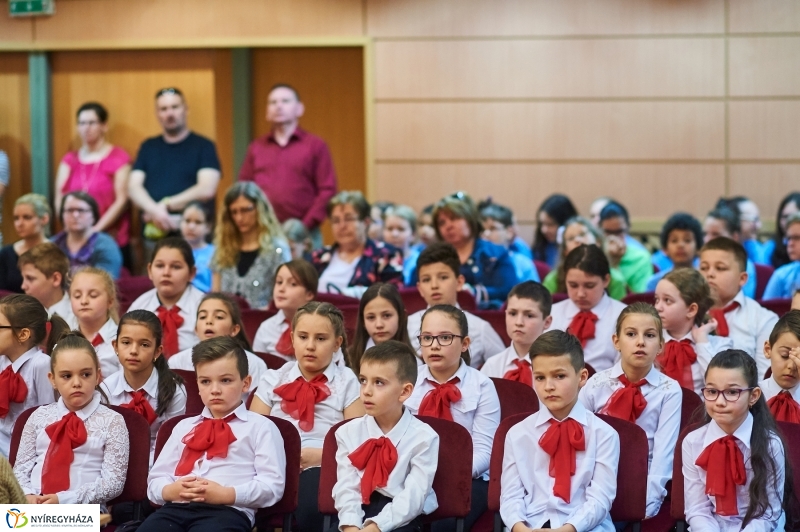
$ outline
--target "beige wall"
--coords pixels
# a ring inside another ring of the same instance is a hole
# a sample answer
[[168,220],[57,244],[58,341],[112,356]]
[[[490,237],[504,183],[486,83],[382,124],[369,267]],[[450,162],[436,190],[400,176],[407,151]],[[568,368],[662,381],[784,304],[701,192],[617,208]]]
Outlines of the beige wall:
[[720,194],[748,194],[760,204],[764,219],[771,220],[781,196],[800,187],[800,4],[794,0],[386,0],[139,0],[58,0],[56,17],[18,22],[0,16],[0,49],[35,47],[182,47],[240,45],[320,45],[367,37],[367,151],[374,199],[389,198],[420,207],[457,188],[511,205],[523,223],[531,222],[543,197],[557,191],[569,194],[583,211],[597,194],[612,194],[627,204],[637,221],[660,220],[679,208],[701,216]]

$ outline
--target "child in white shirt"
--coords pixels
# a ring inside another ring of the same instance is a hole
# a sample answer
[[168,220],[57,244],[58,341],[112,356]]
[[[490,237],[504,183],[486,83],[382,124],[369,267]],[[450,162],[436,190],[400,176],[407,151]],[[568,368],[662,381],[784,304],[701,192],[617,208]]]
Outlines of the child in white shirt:
[[92,343],[100,362],[101,375],[104,379],[121,370],[120,363],[112,343],[116,337],[117,332],[118,310],[116,284],[107,271],[93,267],[84,267],[74,273],[69,290],[72,310],[76,318],[77,329]]
[[391,339],[405,343],[411,347],[407,325],[407,314],[400,294],[396,286],[390,283],[373,283],[363,294],[360,301],[354,340],[348,351],[348,365],[357,375],[359,370],[361,356],[367,349]]
[[780,318],[771,332],[769,340],[764,347],[764,354],[770,362],[772,372],[771,376],[759,382],[759,387],[775,420],[800,424],[800,378],[797,371],[800,366],[800,311],[792,310]]
[[69,295],[67,290],[70,265],[69,259],[57,245],[51,242],[44,242],[31,248],[19,257],[18,264],[23,280],[21,288],[28,295],[35,297],[47,310],[49,318],[57,314],[71,327],[75,327],[75,317],[72,311]]

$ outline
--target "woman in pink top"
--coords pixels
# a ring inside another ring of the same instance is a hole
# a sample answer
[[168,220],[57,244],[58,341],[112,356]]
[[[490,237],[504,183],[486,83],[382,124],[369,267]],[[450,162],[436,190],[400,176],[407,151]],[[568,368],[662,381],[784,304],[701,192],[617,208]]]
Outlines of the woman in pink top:
[[114,236],[125,257],[129,255],[126,248],[129,242],[130,216],[128,209],[128,197],[127,186],[130,169],[130,158],[124,150],[109,143],[106,139],[108,112],[101,104],[94,102],[82,104],[77,113],[77,131],[82,143],[80,150],[67,152],[57,170],[54,205],[59,209],[64,195],[70,192],[79,191],[85,192],[94,197],[98,204],[100,215],[93,228],[93,232],[105,232]]

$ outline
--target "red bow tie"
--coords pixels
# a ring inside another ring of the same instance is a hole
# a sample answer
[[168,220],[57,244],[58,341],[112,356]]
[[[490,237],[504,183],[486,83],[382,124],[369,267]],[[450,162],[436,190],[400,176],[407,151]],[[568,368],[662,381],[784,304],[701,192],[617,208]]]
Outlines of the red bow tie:
[[576,472],[576,451],[586,450],[584,429],[581,424],[570,417],[561,422],[550,420],[550,426],[538,442],[541,448],[551,457],[549,467],[549,475],[555,479],[553,490],[554,495],[569,503],[571,498],[571,478]]
[[709,313],[717,322],[716,332],[718,336],[726,337],[729,336],[729,326],[726,317],[727,313],[739,307],[739,303],[734,301],[722,309],[710,309]]
[[229,415],[226,419],[220,419],[204,418],[202,422],[193,428],[182,440],[185,446],[175,470],[175,475],[179,477],[188,475],[192,471],[195,463],[205,454],[207,460],[227,457],[229,445],[237,440],[227,422],[235,415]]
[[780,392],[769,400],[767,404],[776,421],[781,421],[793,423],[800,423],[800,406],[794,399],[790,393],[784,390]]
[[694,381],[692,373],[692,365],[697,361],[697,356],[692,342],[688,339],[684,339],[679,341],[673,340],[666,342],[662,354],[657,357],[657,361],[663,373],[677,381],[683,387],[689,389],[694,389]]
[[158,418],[156,413],[147,399],[146,394],[142,389],[131,393],[132,397],[130,402],[119,405],[122,407],[133,410],[144,417],[147,420],[148,424],[151,424]]
[[278,341],[277,341],[275,349],[276,349],[277,353],[286,356],[294,357],[294,350],[291,335],[292,337],[291,323],[287,320],[284,321],[288,326],[286,330],[282,333]]
[[599,318],[593,312],[586,310],[580,310],[573,318],[566,331],[578,338],[582,347],[585,347],[588,340],[595,338],[596,328],[596,323]]
[[159,306],[157,310],[158,317],[162,325],[163,333],[163,338],[164,354],[167,358],[175,354],[179,351],[179,345],[178,330],[184,324],[184,320],[179,314],[181,309],[176,305],[168,310],[163,306]]
[[83,420],[79,418],[75,412],[70,412],[58,421],[46,427],[45,431],[51,440],[46,453],[42,470],[42,493],[46,495],[66,491],[70,486],[70,467],[74,459],[74,449],[84,444],[87,439],[87,432]]
[[299,421],[299,426],[302,431],[308,432],[312,430],[314,425],[314,415],[315,405],[332,395],[326,384],[328,380],[325,375],[318,375],[308,382],[301,376],[294,381],[280,386],[274,389],[275,394],[282,398],[281,405],[282,410],[293,418]]
[[368,504],[373,491],[377,488],[386,486],[391,473],[398,461],[398,454],[396,448],[389,438],[383,437],[369,439],[348,455],[349,460],[359,470],[364,471],[361,481],[362,504]]
[[425,379],[434,387],[423,397],[417,414],[453,421],[453,417],[450,406],[454,402],[458,402],[462,396],[460,389],[456,385],[460,380],[457,376],[443,385],[429,379]]
[[624,374],[619,376],[619,380],[624,386],[616,390],[611,396],[601,412],[608,415],[634,423],[635,423],[648,404],[641,390],[641,386],[648,383],[646,379],[642,379],[632,384]]
[[531,387],[533,385],[531,364],[528,360],[516,359],[512,363],[517,367],[508,371],[504,374],[503,379],[516,381]]
[[715,497],[716,503],[716,514],[726,516],[739,515],[736,490],[736,485],[744,485],[746,481],[746,474],[743,455],[736,443],[736,437],[728,435],[711,443],[700,455],[695,463],[707,472],[705,493]]
[[28,393],[28,388],[22,376],[15,372],[10,364],[0,374],[0,418],[5,418],[9,412],[11,403],[24,403]]

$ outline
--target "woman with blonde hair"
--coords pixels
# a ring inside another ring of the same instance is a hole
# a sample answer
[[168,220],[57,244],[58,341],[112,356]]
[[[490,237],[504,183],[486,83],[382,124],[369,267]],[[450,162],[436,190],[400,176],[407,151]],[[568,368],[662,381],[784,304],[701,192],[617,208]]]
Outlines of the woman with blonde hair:
[[291,260],[291,250],[271,205],[261,189],[254,182],[238,182],[228,189],[224,198],[224,209],[220,212],[214,239],[216,249],[212,262],[212,291],[220,291],[240,295],[254,308],[266,308],[272,296],[273,282],[277,268],[283,263]]
[[19,257],[28,250],[39,244],[47,241],[52,214],[50,207],[46,198],[38,194],[30,193],[19,197],[14,204],[13,213],[13,224],[19,240],[0,249],[0,290],[22,293],[22,276],[18,266]]

